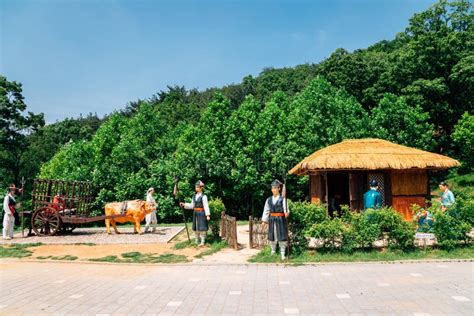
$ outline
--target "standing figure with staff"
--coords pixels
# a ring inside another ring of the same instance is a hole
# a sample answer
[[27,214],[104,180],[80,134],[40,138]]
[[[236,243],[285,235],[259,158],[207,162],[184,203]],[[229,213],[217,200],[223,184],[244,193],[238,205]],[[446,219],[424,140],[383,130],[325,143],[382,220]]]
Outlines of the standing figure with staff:
[[281,191],[282,183],[278,180],[274,180],[271,185],[272,196],[268,197],[265,203],[262,220],[268,227],[268,240],[271,246],[271,251],[272,255],[276,254],[277,246],[279,246],[282,261],[286,259],[286,251],[288,247],[288,223],[289,209],[286,201],[286,197],[283,197],[280,192]]
[[192,198],[192,202],[188,203],[180,202],[180,206],[184,208],[193,210],[193,220],[192,229],[195,233],[195,237],[196,243],[200,246],[204,246],[207,234],[209,227],[208,222],[210,219],[210,211],[207,196],[203,193],[204,183],[200,180],[195,183],[195,190],[196,194]]

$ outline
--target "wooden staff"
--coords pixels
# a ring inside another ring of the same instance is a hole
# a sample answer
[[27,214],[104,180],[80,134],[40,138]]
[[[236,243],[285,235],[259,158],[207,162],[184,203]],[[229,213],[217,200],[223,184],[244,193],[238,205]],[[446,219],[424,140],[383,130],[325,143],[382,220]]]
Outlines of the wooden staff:
[[187,224],[184,208],[180,206],[179,202],[177,198],[179,190],[178,185],[179,179],[177,178],[175,178],[175,182],[174,186],[173,195],[175,199],[180,207],[182,211],[183,219],[185,226],[186,231],[188,240],[189,242],[191,241]]
[[24,187],[25,181],[23,176],[22,175],[21,184],[21,196],[20,194],[22,204],[21,205],[21,222],[22,234],[22,238],[24,238],[24,212],[23,199]]
[[[286,177],[286,173],[283,178],[284,180],[282,191],[282,197],[284,198],[285,202],[285,209],[287,213],[288,211],[288,201],[287,196]],[[290,252],[290,242],[289,225],[289,217],[285,216],[285,218],[287,222],[286,228],[287,236],[288,241],[287,239],[288,247],[287,245],[288,253],[287,260],[289,260]]]

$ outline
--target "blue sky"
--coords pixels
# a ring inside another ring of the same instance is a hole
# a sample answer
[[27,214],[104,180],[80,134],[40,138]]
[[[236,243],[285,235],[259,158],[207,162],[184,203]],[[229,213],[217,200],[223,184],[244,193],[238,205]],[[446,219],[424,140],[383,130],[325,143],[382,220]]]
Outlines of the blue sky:
[[269,1],[113,1],[109,0],[59,1],[0,0],[0,73],[9,79],[22,83],[28,110],[45,113],[46,121],[50,123],[67,117],[76,117],[81,113],[97,112],[101,116],[123,107],[130,101],[147,98],[170,85],[182,85],[199,89],[239,82],[248,74],[256,75],[265,67],[280,67],[319,62],[340,46],[349,50],[366,47],[382,39],[391,39],[406,27],[411,16],[428,8],[435,1],[409,0],[379,0]]

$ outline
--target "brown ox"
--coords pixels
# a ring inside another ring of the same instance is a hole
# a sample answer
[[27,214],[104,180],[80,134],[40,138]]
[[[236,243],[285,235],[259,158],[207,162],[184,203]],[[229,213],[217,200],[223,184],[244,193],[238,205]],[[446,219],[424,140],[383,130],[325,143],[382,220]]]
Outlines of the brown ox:
[[116,222],[120,223],[131,222],[134,224],[134,233],[141,234],[140,222],[145,218],[146,214],[150,213],[154,210],[154,206],[150,203],[140,200],[135,200],[131,201],[126,201],[126,210],[123,212],[124,206],[124,202],[117,202],[107,203],[105,206],[105,216],[124,214],[126,216],[117,217],[109,219],[105,219],[107,234],[110,234],[110,225],[111,223],[116,234],[120,234],[116,226]]

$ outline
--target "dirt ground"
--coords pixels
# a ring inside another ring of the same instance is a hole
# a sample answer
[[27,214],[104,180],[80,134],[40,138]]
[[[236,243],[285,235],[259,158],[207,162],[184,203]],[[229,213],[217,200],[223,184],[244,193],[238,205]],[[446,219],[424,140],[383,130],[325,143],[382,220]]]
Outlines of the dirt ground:
[[191,262],[195,256],[209,247],[208,246],[197,248],[172,249],[177,242],[186,240],[186,232],[182,230],[173,240],[168,243],[158,243],[152,244],[148,243],[142,244],[107,244],[85,245],[63,244],[47,244],[29,248],[29,250],[33,252],[31,259],[36,259],[40,257],[56,256],[61,257],[66,255],[78,257],[77,261],[82,261],[90,259],[101,258],[107,256],[116,256],[120,257],[121,254],[129,252],[151,253],[152,254],[158,255],[170,253],[178,255],[185,255]]
[[87,243],[88,239],[80,243],[59,244],[55,243],[47,243],[34,247],[27,247],[33,253],[27,259],[37,259],[43,261],[55,261],[61,258],[61,261],[67,260],[64,256],[74,261],[88,261],[91,259],[97,259],[109,256],[115,256],[120,259],[124,253],[136,252],[158,256],[166,254],[181,255],[185,256],[189,262],[204,263],[246,263],[250,257],[258,253],[258,249],[248,249],[248,225],[242,225],[238,227],[238,234],[239,250],[235,250],[231,248],[225,248],[215,253],[202,257],[195,257],[210,248],[209,244],[203,247],[188,247],[181,249],[173,249],[177,243],[187,240],[186,231],[182,230],[168,242],[160,242],[150,243],[149,241],[140,243],[129,242],[127,243],[109,243],[105,244],[97,243]]

